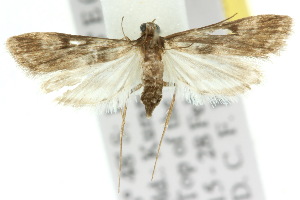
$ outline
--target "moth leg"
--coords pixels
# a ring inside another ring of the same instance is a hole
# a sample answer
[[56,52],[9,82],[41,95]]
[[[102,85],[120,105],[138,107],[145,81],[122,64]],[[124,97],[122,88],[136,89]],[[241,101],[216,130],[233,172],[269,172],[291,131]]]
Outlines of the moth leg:
[[121,110],[122,121],[120,135],[120,141],[119,158],[119,167],[118,184],[118,194],[120,191],[120,182],[121,178],[122,162],[122,151],[123,139],[125,123],[126,112],[127,110],[127,106],[126,103],[123,109],[124,110]]
[[175,101],[175,95],[176,93],[174,92],[172,100],[170,104],[170,106],[168,110],[167,115],[164,126],[163,133],[162,133],[158,148],[156,156],[156,158],[152,174],[152,176],[151,180],[153,180],[155,171],[156,169],[157,162],[160,152],[161,145],[167,128],[170,120],[174,105]]
[[144,84],[140,84],[138,85],[132,89],[131,90],[131,94],[140,89],[143,85]]
[[178,47],[174,48],[164,49],[167,50],[178,49],[187,48],[193,45],[195,43],[191,43],[190,45],[182,47]]
[[171,83],[163,81],[163,86],[166,87],[175,86],[175,83]]

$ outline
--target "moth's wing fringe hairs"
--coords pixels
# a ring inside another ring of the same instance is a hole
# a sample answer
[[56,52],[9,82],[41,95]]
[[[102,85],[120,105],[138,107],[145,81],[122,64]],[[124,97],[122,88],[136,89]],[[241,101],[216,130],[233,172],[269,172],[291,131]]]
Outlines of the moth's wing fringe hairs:
[[[179,94],[180,94],[190,103],[197,105],[202,105],[206,102],[210,102],[212,105],[221,104],[229,104],[237,101],[237,96],[251,89],[251,85],[260,83],[262,78],[262,74],[258,68],[261,63],[260,59],[237,56],[198,55],[192,55],[175,50],[171,50],[164,54],[164,59],[166,78],[170,82],[175,83]],[[173,77],[169,79],[168,77]]]

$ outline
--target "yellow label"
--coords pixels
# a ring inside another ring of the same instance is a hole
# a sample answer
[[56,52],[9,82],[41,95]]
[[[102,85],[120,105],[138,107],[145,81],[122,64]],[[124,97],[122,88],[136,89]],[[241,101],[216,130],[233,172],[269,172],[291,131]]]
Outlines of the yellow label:
[[247,0],[222,0],[225,13],[226,17],[227,18],[232,16],[237,13],[237,15],[230,20],[235,20],[240,18],[247,17],[250,15],[249,8],[247,4]]

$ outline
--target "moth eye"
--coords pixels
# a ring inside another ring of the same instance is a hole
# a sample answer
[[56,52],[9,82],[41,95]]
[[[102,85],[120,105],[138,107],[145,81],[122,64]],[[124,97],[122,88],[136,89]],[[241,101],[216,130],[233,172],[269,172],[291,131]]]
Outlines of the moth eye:
[[158,32],[160,32],[160,27],[156,24],[155,23],[156,27],[156,32],[160,33]]
[[146,29],[146,23],[142,23],[144,24],[141,24],[140,29],[143,33]]

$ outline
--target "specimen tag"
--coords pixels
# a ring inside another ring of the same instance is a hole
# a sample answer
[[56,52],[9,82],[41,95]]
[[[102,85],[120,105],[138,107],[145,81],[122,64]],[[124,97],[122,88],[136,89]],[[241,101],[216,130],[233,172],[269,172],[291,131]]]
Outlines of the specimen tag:
[[[123,164],[119,199],[126,200],[255,200],[264,200],[252,144],[246,121],[242,103],[235,103],[228,106],[220,105],[213,108],[210,104],[197,107],[187,103],[178,95],[170,122],[162,146],[156,172],[153,181],[150,180],[157,150],[163,127],[164,122],[171,100],[171,94],[164,94],[164,98],[153,114],[151,119],[146,118],[144,106],[137,97],[137,104],[132,98],[128,105],[123,146]],[[75,23],[78,29],[78,34],[85,35],[99,36],[103,37],[105,32],[103,18],[99,0],[71,0]],[[121,114],[117,113],[100,117],[101,128],[112,168],[112,176],[116,182],[116,192],[117,190],[117,183],[119,155],[119,139],[121,120]],[[220,21],[224,19],[223,9],[219,1],[196,1],[186,0],[190,28],[199,27]],[[210,7],[214,14],[207,12]]]

